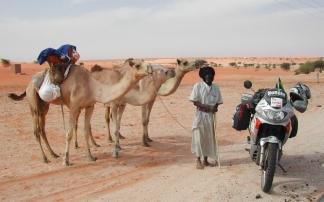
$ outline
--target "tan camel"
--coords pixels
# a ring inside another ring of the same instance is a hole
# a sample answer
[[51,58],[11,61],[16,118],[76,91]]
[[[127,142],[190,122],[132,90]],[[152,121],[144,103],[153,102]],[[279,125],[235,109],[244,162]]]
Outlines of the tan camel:
[[[106,120],[109,121],[110,109],[112,107],[112,112],[111,116],[115,126],[113,131],[116,137],[118,132],[119,135],[120,122],[122,114],[125,108],[126,102],[136,106],[140,106],[145,104],[149,102],[154,99],[161,85],[168,79],[175,75],[175,71],[171,69],[167,69],[159,65],[153,65],[153,71],[152,75],[144,78],[136,85],[123,97],[107,104],[106,105],[107,108],[106,113]],[[117,78],[122,76],[125,73],[119,69],[111,70],[112,69],[94,68],[92,70],[92,76],[101,82],[107,85],[111,85],[115,82],[117,82]],[[108,128],[108,135],[110,142],[112,141],[110,133],[110,124],[107,124]],[[93,144],[96,145],[93,137],[90,137]],[[112,154],[116,157],[118,156],[118,152]],[[75,144],[77,147],[77,138]],[[107,79],[109,78],[115,78],[113,79]]]
[[[142,117],[143,133],[143,137],[142,141],[144,146],[149,146],[148,142],[152,141],[148,135],[148,126],[150,114],[157,95],[161,94],[164,96],[169,95],[176,91],[184,75],[188,72],[192,71],[201,67],[201,66],[207,62],[203,60],[195,60],[191,61],[184,59],[177,59],[177,64],[179,65],[175,69],[175,75],[166,79],[161,79],[159,81],[157,73],[154,77],[146,77],[140,81],[136,87],[129,91],[125,96],[120,99],[116,100],[108,105],[106,109],[106,121],[108,128],[108,137],[111,142],[112,138],[110,132],[110,112],[111,114],[112,120],[115,127],[113,132],[116,137],[120,135],[120,124],[121,118],[127,103],[136,106],[142,106]],[[102,72],[93,72],[92,74],[95,78],[104,83],[112,81],[110,80],[105,81],[106,76],[102,76]]]
[[[89,71],[81,66],[73,65],[67,78],[61,85],[61,89],[62,99],[57,99],[49,103],[42,101],[39,96],[33,82],[29,83],[24,94],[27,95],[28,102],[30,107],[34,123],[34,134],[40,146],[44,162],[49,162],[42,147],[40,137],[43,139],[48,149],[53,157],[58,157],[51,148],[47,140],[45,130],[45,117],[49,108],[49,104],[61,104],[61,100],[70,109],[69,128],[66,134],[66,146],[63,160],[63,164],[67,166],[70,165],[69,158],[69,149],[72,136],[76,133],[77,119],[80,113],[81,109],[85,108],[85,125],[84,130],[87,149],[87,155],[90,160],[95,162],[96,158],[92,156],[88,140],[91,133],[91,128],[90,121],[95,102],[107,103],[123,96],[141,79],[152,72],[152,66],[142,60],[127,59],[123,66],[125,73],[119,81],[113,85],[104,85],[92,77]],[[20,97],[12,93],[9,97],[18,100],[24,98],[23,93]],[[119,140],[119,136],[116,136],[116,148]]]

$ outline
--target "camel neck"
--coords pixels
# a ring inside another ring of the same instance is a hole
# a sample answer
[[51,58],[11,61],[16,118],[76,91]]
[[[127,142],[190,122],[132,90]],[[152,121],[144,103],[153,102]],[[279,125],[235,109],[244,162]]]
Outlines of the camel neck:
[[158,95],[165,96],[169,95],[175,92],[179,86],[181,81],[185,74],[186,73],[182,71],[178,68],[176,68],[175,71],[175,77],[169,79],[164,83],[161,86],[158,92]]
[[145,77],[147,78],[142,79],[136,87],[137,88],[133,88],[125,95],[124,100],[126,102],[133,105],[138,106],[146,104],[153,100],[154,100],[161,85],[161,83],[155,84],[154,82],[154,78],[150,77]]
[[121,80],[115,84],[111,85],[106,85],[92,78],[92,82],[94,86],[93,88],[94,90],[94,95],[97,103],[98,102],[103,103],[107,103],[115,100],[125,95],[132,87],[138,80],[136,80],[134,75],[133,75],[132,71],[126,71]]

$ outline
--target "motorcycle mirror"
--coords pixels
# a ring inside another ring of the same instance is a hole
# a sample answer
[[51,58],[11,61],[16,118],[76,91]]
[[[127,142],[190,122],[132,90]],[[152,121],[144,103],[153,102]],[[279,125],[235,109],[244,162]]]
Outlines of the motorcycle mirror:
[[252,82],[249,80],[245,80],[244,82],[244,86],[246,89],[250,89],[252,86]]

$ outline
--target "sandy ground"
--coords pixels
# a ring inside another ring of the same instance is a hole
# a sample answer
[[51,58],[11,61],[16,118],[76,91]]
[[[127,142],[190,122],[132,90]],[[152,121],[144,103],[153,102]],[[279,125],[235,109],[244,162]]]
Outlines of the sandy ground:
[[[101,147],[92,147],[93,154],[99,159],[95,162],[87,161],[83,136],[83,113],[80,118],[79,133],[80,149],[71,148],[70,160],[74,164],[69,167],[62,166],[62,156],[65,144],[65,136],[60,107],[52,105],[48,113],[46,129],[48,138],[54,150],[61,155],[59,159],[50,158],[51,162],[46,164],[41,161],[40,151],[33,134],[32,124],[27,101],[13,102],[6,97],[7,92],[22,92],[33,74],[43,68],[33,64],[22,64],[22,75],[14,75],[6,68],[0,66],[0,135],[1,142],[0,153],[0,201],[7,201],[314,201],[323,200],[324,186],[324,127],[323,123],[324,113],[324,75],[320,74],[320,85],[315,82],[315,74],[294,76],[292,72],[285,72],[278,69],[269,71],[264,69],[219,67],[216,71],[215,81],[221,88],[225,104],[219,108],[217,133],[220,144],[221,168],[207,168],[198,171],[195,167],[195,159],[190,150],[191,136],[190,129],[195,108],[187,99],[195,82],[199,81],[198,72],[192,72],[186,75],[177,91],[171,96],[158,98],[153,108],[148,132],[154,141],[149,148],[143,147],[141,143],[142,128],[141,123],[141,113],[139,107],[127,106],[122,122],[121,132],[127,138],[120,143],[123,148],[120,159],[114,159],[111,154],[113,146],[107,142],[103,105],[97,103],[91,124],[94,136]],[[313,97],[310,101],[308,111],[303,114],[298,113],[300,126],[297,138],[289,139],[284,148],[284,154],[281,163],[289,173],[284,173],[278,168],[274,179],[273,188],[270,194],[263,193],[260,188],[260,172],[245,150],[248,146],[246,142],[247,131],[238,132],[231,128],[233,110],[240,100],[240,94],[246,92],[242,84],[245,79],[252,79],[255,88],[272,87],[279,75],[288,89],[298,81],[303,81],[311,87]],[[111,67],[117,61],[84,62],[86,67],[96,63]],[[175,60],[161,59],[153,62],[171,63]],[[66,120],[68,115],[68,109],[64,108]],[[260,194],[261,198],[256,199],[256,194]]]

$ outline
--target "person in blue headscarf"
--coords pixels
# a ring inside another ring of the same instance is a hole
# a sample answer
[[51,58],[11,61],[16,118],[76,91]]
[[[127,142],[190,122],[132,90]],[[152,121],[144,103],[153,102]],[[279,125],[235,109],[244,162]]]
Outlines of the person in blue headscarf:
[[42,83],[38,91],[40,98],[46,102],[49,102],[61,96],[60,87],[59,85],[63,82],[66,78],[71,67],[80,57],[79,53],[76,50],[75,46],[69,44],[61,45],[58,49],[48,48],[44,49],[38,56],[37,61],[39,64],[43,64],[44,62],[48,62],[49,66],[50,66],[49,71],[47,71],[43,78],[37,77],[32,80],[35,81],[35,86],[40,86],[36,83]]
[[75,64],[80,57],[79,53],[76,50],[76,46],[70,45],[71,44],[66,44],[61,46],[57,49],[49,48],[44,49],[39,55],[37,59],[38,64],[42,64],[47,61],[51,67],[52,64],[53,65],[54,65],[60,62],[67,63]]
[[70,62],[73,64],[74,64],[79,60],[80,56],[76,49],[76,46],[70,45],[71,44],[66,44],[61,46],[56,50],[62,54],[60,55],[64,55],[69,58]]

